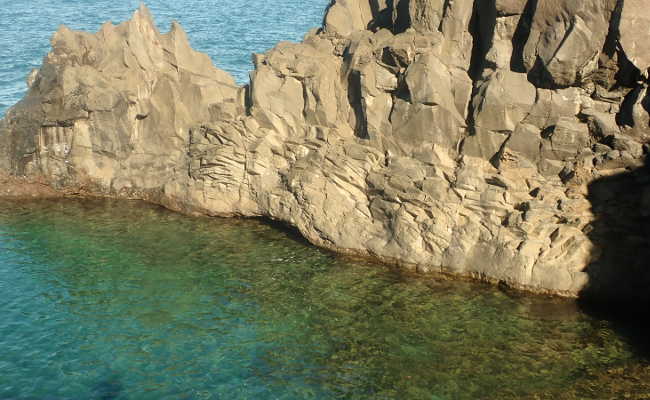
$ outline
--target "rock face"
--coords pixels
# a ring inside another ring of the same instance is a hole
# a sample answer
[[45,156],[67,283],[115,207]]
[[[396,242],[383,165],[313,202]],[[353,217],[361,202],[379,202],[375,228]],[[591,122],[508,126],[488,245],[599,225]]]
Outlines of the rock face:
[[142,6],[129,22],[116,26],[106,23],[96,35],[74,32],[63,26],[52,38],[52,48],[38,73],[29,77],[30,90],[25,98],[8,112],[4,125],[8,133],[1,135],[8,144],[8,157],[4,161],[13,175],[44,176],[56,187],[79,186],[94,191],[125,194],[154,195],[169,182],[177,180],[179,175],[187,175],[187,169],[180,166],[187,164],[187,132],[190,127],[210,118],[211,114],[243,112],[243,91],[228,74],[215,68],[207,55],[193,51],[182,28],[174,23],[169,34],[161,35],[156,29],[147,9]]
[[650,16],[640,1],[506,0],[334,0],[327,11],[322,28],[307,35],[302,43],[282,43],[265,54],[255,55],[250,85],[236,88],[231,77],[213,67],[207,56],[194,52],[178,24],[165,36],[157,31],[143,6],[130,21],[118,26],[106,25],[95,35],[61,29],[52,39],[52,50],[31,82],[27,97],[9,111],[0,128],[0,167],[12,174],[44,179],[57,189],[79,188],[95,194],[146,199],[180,211],[223,216],[263,216],[290,223],[314,244],[341,252],[373,256],[423,272],[442,272],[500,282],[528,290],[574,296],[583,292],[606,298],[625,296],[627,283],[646,288],[650,278],[641,268],[619,274],[602,266],[609,225],[602,218],[623,218],[639,239],[622,252],[648,247],[644,230],[649,196],[627,196],[617,211],[616,192],[608,193],[607,178],[630,173],[636,177],[617,182],[613,190],[650,192],[643,167],[644,145],[650,138],[646,40],[639,29]]

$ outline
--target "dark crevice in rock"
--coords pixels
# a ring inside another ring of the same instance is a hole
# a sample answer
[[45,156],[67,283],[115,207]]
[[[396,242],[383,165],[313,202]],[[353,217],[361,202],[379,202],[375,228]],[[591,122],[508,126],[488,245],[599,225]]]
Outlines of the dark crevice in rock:
[[244,92],[244,102],[245,114],[249,116],[251,115],[251,110],[253,105],[252,94],[252,89],[250,84],[247,84],[243,86]]
[[534,17],[537,10],[538,2],[540,0],[528,0],[525,7],[518,24],[512,40],[513,48],[510,64],[510,69],[515,72],[523,73],[527,73],[524,62],[524,50],[531,32]]
[[610,58],[610,59],[614,57],[616,53],[620,36],[620,27],[621,17],[623,6],[624,0],[617,0],[617,3],[611,15],[609,29],[608,34],[606,38],[605,43],[603,50],[603,54]]
[[299,230],[294,226],[282,221],[268,217],[253,217],[253,219],[259,222],[264,225],[271,227],[275,230],[284,233],[287,238],[293,241],[302,245],[310,246],[311,244]]
[[381,55],[381,62],[387,67],[395,74],[399,74],[401,70],[407,69],[410,65],[410,61],[405,57],[403,53],[399,53],[399,52],[390,47],[383,47]]
[[599,70],[594,78],[594,82],[609,91],[617,91],[623,89],[635,88],[640,78],[640,72],[627,57],[620,43],[620,27],[624,0],[618,0],[616,5],[611,15],[609,29],[599,64]]
[[616,116],[616,121],[619,126],[635,127],[634,111],[635,105],[641,101],[641,95],[645,92],[641,86],[639,86],[629,92],[624,98],[620,108],[620,112]]
[[[386,9],[380,9],[380,4],[375,0],[371,0],[369,1],[371,12],[371,13],[373,16],[373,20],[382,12]],[[374,22],[372,21],[369,23],[371,24]]]
[[390,4],[386,7],[380,9],[381,3],[377,0],[371,0],[370,5],[373,18],[368,24],[367,29],[372,31],[376,31],[382,28],[392,29],[392,8]]
[[452,4],[452,0],[444,0],[443,11],[439,27],[438,26],[438,31],[442,32],[443,30],[443,26],[444,22],[448,16],[448,13]]
[[369,139],[369,135],[365,118],[365,114],[363,108],[361,90],[361,73],[356,70],[352,70],[348,75],[348,101],[354,113],[355,121],[354,131],[356,136],[362,139]]
[[628,88],[632,88],[636,86],[639,81],[641,81],[641,76],[640,72],[628,58],[625,53],[620,47],[619,45],[616,52],[617,56],[617,71],[615,75],[615,86],[611,89]]
[[326,22],[327,16],[330,11],[331,8],[336,4],[337,0],[331,0],[329,4],[325,7],[323,14],[323,17],[321,22],[321,26],[324,27],[326,26]]
[[528,80],[536,86],[537,88],[553,90],[559,90],[568,88],[571,85],[566,85],[558,84],[555,80],[542,59],[537,55],[534,65],[528,73]]
[[393,33],[397,34],[405,32],[409,28],[411,27],[411,19],[409,10],[410,6],[410,0],[389,0],[390,7],[392,11]]
[[550,125],[541,130],[540,135],[543,139],[550,140],[556,128],[556,125]]
[[473,38],[473,46],[468,74],[473,83],[472,91],[468,105],[466,120],[469,135],[475,134],[474,114],[475,112],[473,99],[479,94],[480,86],[483,82],[481,79],[483,71],[487,67],[485,57],[493,41],[497,15],[496,4],[496,0],[474,0],[472,16],[469,23],[469,31]]
[[489,50],[493,41],[497,15],[496,0],[475,0],[471,19],[469,25],[469,31],[473,38],[473,45],[469,71],[470,78],[474,81],[480,78],[482,72],[486,64],[485,57]]
[[501,165],[501,161],[503,158],[504,153],[507,147],[508,143],[511,139],[513,134],[509,134],[502,144],[501,145],[497,153],[489,160],[490,162],[496,169],[500,169]]

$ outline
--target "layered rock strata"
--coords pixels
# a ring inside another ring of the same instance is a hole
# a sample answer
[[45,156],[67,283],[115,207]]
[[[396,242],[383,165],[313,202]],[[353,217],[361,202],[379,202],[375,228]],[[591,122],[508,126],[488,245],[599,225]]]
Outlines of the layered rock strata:
[[43,179],[59,190],[83,190],[93,194],[150,200],[180,211],[218,216],[264,216],[293,225],[312,243],[341,252],[372,256],[424,272],[441,272],[500,282],[527,290],[573,296],[586,292],[605,298],[621,298],[648,287],[650,276],[636,258],[616,267],[608,242],[610,235],[633,237],[616,242],[621,252],[636,252],[647,247],[645,204],[650,204],[650,183],[643,167],[650,131],[647,40],[644,35],[650,13],[640,0],[443,0],[334,0],[327,10],[322,27],[307,34],[302,43],[281,43],[267,53],[255,55],[250,84],[238,88],[231,77],[213,66],[207,56],[192,50],[182,29],[175,23],[168,34],[160,34],[143,6],[130,21],[117,26],[106,23],[96,35],[59,29],[41,69],[30,76],[28,95],[8,112],[0,129],[0,167],[13,175]]

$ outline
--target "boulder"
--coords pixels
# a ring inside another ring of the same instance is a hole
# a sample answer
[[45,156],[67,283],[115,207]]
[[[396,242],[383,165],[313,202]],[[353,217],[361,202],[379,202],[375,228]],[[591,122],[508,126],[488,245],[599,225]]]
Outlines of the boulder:
[[362,31],[368,28],[370,23],[373,19],[373,14],[369,0],[332,0],[332,3],[329,5],[324,18],[324,30],[335,33],[345,37],[357,31]]
[[598,60],[609,32],[612,14],[616,6],[616,0],[598,0],[587,2],[568,0],[537,0],[529,35],[526,42],[523,54],[524,65],[535,83],[543,87],[562,87],[579,85],[598,69]]

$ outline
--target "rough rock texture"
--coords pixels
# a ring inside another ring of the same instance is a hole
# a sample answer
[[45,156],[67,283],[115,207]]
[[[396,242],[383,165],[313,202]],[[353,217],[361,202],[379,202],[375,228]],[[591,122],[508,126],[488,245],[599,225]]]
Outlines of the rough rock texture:
[[622,16],[623,22],[620,26],[620,42],[623,47],[628,58],[640,71],[646,79],[648,76],[648,68],[650,68],[650,41],[647,39],[650,34],[650,15],[647,11],[648,4],[642,0],[625,0],[623,3]]
[[62,197],[66,195],[73,195],[79,193],[74,193],[54,190],[49,184],[49,182],[43,179],[39,180],[36,180],[32,178],[24,178],[13,176],[8,176],[1,171],[0,172],[0,198],[18,199],[33,198],[53,198]]
[[243,91],[228,74],[215,68],[208,56],[191,50],[184,31],[175,23],[168,34],[162,35],[157,31],[147,10],[142,7],[129,22],[116,26],[105,24],[97,34],[74,32],[63,26],[52,38],[52,49],[37,74],[29,77],[30,90],[25,98],[8,112],[5,121],[3,140],[9,142],[9,171],[14,175],[44,176],[57,187],[90,186],[95,190],[113,192],[117,194],[135,192],[142,194],[157,192],[168,183],[187,173],[187,133],[190,127],[215,115],[243,112]]
[[[32,81],[27,97],[8,112],[0,136],[0,166],[12,174],[45,179],[58,189],[82,188],[95,194],[141,198],[187,212],[228,216],[263,216],[291,223],[312,243],[338,251],[373,256],[424,272],[444,272],[503,283],[528,290],[572,296],[587,293],[602,298],[625,298],[630,288],[647,288],[650,276],[641,265],[617,269],[611,265],[619,250],[629,255],[649,247],[645,233],[650,202],[650,182],[643,166],[650,132],[647,90],[647,42],[640,31],[650,12],[640,1],[508,0],[334,0],[328,9],[322,29],[308,34],[302,43],[281,43],[267,53],[255,55],[250,85],[238,89],[228,75],[214,68],[207,57],[192,51],[182,30],[176,24],[166,36],[157,32],[145,8],[138,10],[131,21],[118,26],[106,25],[95,35],[59,30],[52,40],[53,49]],[[610,236],[630,235],[635,240],[619,240],[612,252]]]

